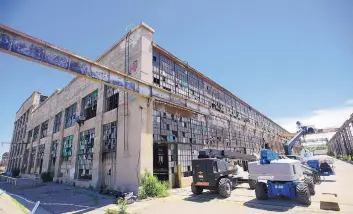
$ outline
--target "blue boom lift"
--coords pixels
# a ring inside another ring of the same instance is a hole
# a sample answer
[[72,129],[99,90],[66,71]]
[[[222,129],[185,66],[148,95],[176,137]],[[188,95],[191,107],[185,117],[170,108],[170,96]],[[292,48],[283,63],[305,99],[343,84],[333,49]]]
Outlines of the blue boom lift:
[[[300,161],[284,157],[268,149],[261,149],[261,157],[260,161],[249,163],[248,167],[250,179],[258,180],[255,188],[256,198],[260,200],[266,200],[270,197],[277,196],[283,196],[292,198],[303,204],[307,205],[311,205],[311,195],[315,195],[315,185],[312,176],[304,176],[304,171],[307,170],[313,172],[314,170],[309,167],[305,168]],[[300,129],[298,133],[284,145],[285,155],[291,155],[293,146],[298,142],[301,137],[307,134],[311,134],[315,132],[314,128],[307,126],[302,126],[298,121],[297,123]]]

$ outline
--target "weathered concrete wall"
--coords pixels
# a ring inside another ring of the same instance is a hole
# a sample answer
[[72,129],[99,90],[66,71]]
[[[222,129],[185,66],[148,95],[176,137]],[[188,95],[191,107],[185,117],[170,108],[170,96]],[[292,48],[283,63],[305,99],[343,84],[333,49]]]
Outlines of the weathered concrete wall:
[[[118,125],[117,132],[117,141],[116,180],[114,188],[129,191],[137,191],[138,189],[141,173],[147,170],[153,172],[152,115],[152,105],[150,105],[150,100],[129,94],[127,104],[124,100],[124,94],[120,93],[118,115],[114,112],[108,112],[103,115],[103,121],[113,121],[113,119],[108,119],[110,114],[111,118],[117,118]],[[130,37],[129,56],[129,65],[127,69],[125,66],[125,60],[126,40],[121,40],[101,57],[98,62],[110,68],[119,70],[144,81],[152,83],[152,41],[153,29],[142,23],[131,31]]]

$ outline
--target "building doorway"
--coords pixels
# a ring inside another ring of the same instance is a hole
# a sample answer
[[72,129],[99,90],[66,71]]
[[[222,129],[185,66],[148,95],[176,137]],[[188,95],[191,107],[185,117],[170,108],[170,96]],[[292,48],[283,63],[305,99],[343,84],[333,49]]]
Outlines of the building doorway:
[[166,181],[169,180],[169,172],[168,153],[168,144],[156,144],[156,142],[153,146],[153,175],[157,177],[158,179],[162,181]]

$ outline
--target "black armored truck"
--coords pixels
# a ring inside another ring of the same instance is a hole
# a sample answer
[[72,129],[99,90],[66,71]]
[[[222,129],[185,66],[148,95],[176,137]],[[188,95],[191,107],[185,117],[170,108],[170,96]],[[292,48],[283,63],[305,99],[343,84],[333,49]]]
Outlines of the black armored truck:
[[240,161],[241,163],[246,170],[248,161],[255,161],[256,157],[252,155],[243,154],[238,152],[232,151],[213,149],[203,149],[199,151],[198,159],[192,160],[193,177],[193,181],[191,185],[191,189],[193,193],[197,195],[202,194],[203,190],[206,189],[211,191],[218,192],[220,196],[225,198],[230,197],[232,189],[233,189],[238,185],[242,183],[249,183],[250,189],[255,189],[256,180],[252,180],[247,178],[243,178],[244,174],[239,172],[237,165]]

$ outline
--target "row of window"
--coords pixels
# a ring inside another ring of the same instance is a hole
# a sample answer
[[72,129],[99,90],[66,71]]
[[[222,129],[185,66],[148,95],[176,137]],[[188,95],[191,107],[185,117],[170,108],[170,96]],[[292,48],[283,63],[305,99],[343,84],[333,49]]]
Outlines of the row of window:
[[[77,175],[78,179],[91,180],[92,178],[93,160],[94,148],[95,128],[80,132],[79,136],[77,164],[78,173]],[[73,146],[74,136],[68,136],[63,138],[63,142],[61,152],[61,157],[60,174],[61,176],[68,173],[71,166],[72,150]],[[114,122],[103,125],[103,152],[115,152],[116,148],[117,136],[116,138],[117,131],[116,126],[116,122]],[[51,160],[52,165],[55,165],[55,161],[58,154],[58,140],[52,142],[53,144],[51,154],[52,162]]]
[[274,133],[280,133],[284,131],[282,128],[243,104],[217,88],[190,72],[186,69],[166,56],[154,50],[153,53],[153,83],[157,86],[177,94],[204,104],[215,110],[220,111],[220,112],[251,123],[252,125],[267,129]]

